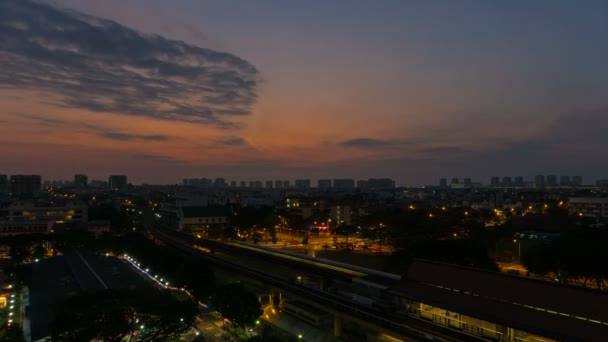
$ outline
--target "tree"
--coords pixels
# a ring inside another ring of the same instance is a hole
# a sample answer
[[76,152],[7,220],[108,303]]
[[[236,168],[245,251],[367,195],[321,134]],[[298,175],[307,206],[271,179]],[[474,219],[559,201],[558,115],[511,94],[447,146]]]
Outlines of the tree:
[[263,313],[261,306],[256,295],[249,291],[239,283],[232,283],[218,288],[212,299],[212,303],[217,310],[225,317],[234,322],[242,328],[253,324]]
[[10,247],[10,251],[9,255],[11,256],[12,260],[18,263],[20,263],[30,258],[30,250],[24,245],[14,245]]
[[121,340],[129,336],[137,335],[139,341],[155,341],[167,338],[174,339],[189,329],[198,311],[195,303],[191,301],[179,301],[168,291],[162,291],[152,288],[131,290],[106,290],[91,294],[78,295],[69,299],[62,305],[51,326],[51,341],[86,341],[94,339],[113,340]]
[[43,244],[37,244],[32,253],[32,258],[35,259],[41,259],[45,257],[46,255],[46,249]]

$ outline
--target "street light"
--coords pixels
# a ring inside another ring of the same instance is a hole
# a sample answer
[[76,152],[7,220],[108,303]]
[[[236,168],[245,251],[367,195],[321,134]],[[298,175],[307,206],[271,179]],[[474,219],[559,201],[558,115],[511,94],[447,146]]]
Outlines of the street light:
[[513,243],[517,243],[518,245],[518,259],[521,264],[521,241],[516,240],[518,239],[513,239]]

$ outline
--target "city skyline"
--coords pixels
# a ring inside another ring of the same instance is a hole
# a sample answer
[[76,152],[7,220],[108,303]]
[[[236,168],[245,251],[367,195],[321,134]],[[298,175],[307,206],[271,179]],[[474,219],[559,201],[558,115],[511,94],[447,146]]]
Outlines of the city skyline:
[[[486,182],[494,175],[520,175],[531,180],[536,174],[581,175],[587,184],[608,176],[608,161],[597,153],[607,146],[605,131],[608,127],[608,69],[603,66],[608,57],[608,47],[600,43],[608,37],[608,3],[588,0],[584,5],[563,1],[493,3],[470,1],[449,3],[418,1],[350,2],[348,6],[336,4],[292,4],[270,1],[232,5],[222,1],[92,1],[60,0],[40,2],[7,0],[0,2],[0,60],[7,67],[0,69],[0,151],[3,157],[3,174],[41,174],[47,179],[70,178],[78,171],[93,179],[106,179],[109,174],[127,174],[134,183],[179,183],[182,178],[210,176],[231,179],[355,178],[389,177],[401,185],[436,184],[441,177],[468,177]],[[47,18],[45,25],[31,18]]]

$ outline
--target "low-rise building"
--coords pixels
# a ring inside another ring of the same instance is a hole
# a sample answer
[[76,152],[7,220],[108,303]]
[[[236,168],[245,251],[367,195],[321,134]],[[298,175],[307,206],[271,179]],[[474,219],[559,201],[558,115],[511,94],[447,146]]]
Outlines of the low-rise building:
[[608,218],[608,198],[579,197],[569,198],[569,213],[575,215],[587,217],[598,218]]

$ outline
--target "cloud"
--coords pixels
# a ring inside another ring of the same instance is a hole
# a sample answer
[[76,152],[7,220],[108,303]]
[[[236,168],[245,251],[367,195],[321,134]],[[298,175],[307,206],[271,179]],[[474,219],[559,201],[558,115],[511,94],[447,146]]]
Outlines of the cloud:
[[551,141],[570,143],[574,143],[578,145],[586,143],[593,144],[608,144],[608,112],[608,108],[601,108],[592,110],[574,110],[559,116],[549,126],[545,132],[546,138]]
[[213,125],[222,128],[233,128],[238,126],[238,118],[251,114],[251,107],[257,99],[258,70],[250,63],[236,56],[153,35],[145,35],[112,21],[59,9],[49,5],[26,0],[2,0],[0,6],[0,89],[31,89],[39,91],[49,91],[63,96],[59,106],[82,108],[88,110]]
[[247,143],[243,138],[239,137],[226,137],[221,139],[220,138],[220,143],[230,146],[243,146],[247,144]]
[[150,141],[164,141],[168,140],[168,136],[162,135],[143,135],[133,134],[121,133],[108,131],[106,132],[102,132],[98,134],[101,136],[112,140],[127,141],[139,140]]
[[371,149],[385,147],[390,146],[395,144],[396,142],[388,140],[383,140],[379,139],[369,138],[359,137],[361,138],[355,138],[341,142],[340,145],[346,147],[366,149]]
[[456,154],[460,153],[465,152],[465,150],[457,146],[440,146],[436,147],[428,148],[422,150],[421,152],[428,154],[437,155],[443,155]]
[[179,165],[188,164],[187,162],[170,157],[166,156],[149,154],[134,154],[130,156],[134,159],[142,161],[158,163],[163,164],[168,164]]

